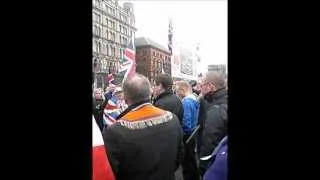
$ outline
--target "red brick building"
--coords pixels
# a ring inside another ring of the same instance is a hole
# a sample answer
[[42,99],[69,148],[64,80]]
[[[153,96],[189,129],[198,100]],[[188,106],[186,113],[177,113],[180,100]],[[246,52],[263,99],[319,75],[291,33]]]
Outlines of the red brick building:
[[144,75],[145,76],[149,79],[151,83],[153,83],[155,78],[160,74],[162,73],[162,68],[164,72],[171,75],[171,64],[170,53],[168,49],[148,38],[142,37],[143,38],[139,38],[135,39],[136,55],[136,64],[137,62],[136,71],[139,73]]

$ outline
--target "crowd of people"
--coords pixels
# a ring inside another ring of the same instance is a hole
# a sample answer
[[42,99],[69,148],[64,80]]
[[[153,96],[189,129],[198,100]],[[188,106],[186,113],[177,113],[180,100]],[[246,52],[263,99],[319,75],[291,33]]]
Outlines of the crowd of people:
[[[105,89],[94,89],[93,108],[94,137],[100,136],[100,143],[93,146],[93,180],[107,180],[111,179],[124,180],[211,180],[227,180],[227,123],[228,119],[227,108],[227,83],[223,75],[209,71],[198,81],[180,81],[174,82],[170,75],[160,74],[152,85],[144,75],[136,73],[129,77],[120,85],[109,84]],[[97,151],[99,146],[101,150]]]

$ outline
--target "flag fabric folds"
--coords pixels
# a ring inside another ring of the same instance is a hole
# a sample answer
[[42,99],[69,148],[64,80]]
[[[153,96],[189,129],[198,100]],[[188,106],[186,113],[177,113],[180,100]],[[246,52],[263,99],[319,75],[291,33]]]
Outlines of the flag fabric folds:
[[115,180],[114,174],[108,160],[105,147],[103,140],[102,135],[96,122],[96,121],[92,115],[92,180]]
[[124,57],[120,58],[120,63],[119,74],[124,77],[123,78],[122,82],[128,77],[129,77],[136,72],[136,68],[135,51],[134,41],[134,37],[133,35],[129,42],[126,48],[122,50],[123,54],[123,56]]

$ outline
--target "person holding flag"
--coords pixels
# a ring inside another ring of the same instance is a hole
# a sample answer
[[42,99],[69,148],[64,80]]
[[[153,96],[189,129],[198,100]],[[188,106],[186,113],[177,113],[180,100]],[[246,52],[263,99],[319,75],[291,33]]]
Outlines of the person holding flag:
[[116,122],[116,119],[118,116],[123,110],[125,108],[122,101],[122,88],[120,87],[116,87],[114,92],[112,96],[108,101],[105,107],[103,116],[104,122],[105,125],[109,126]]

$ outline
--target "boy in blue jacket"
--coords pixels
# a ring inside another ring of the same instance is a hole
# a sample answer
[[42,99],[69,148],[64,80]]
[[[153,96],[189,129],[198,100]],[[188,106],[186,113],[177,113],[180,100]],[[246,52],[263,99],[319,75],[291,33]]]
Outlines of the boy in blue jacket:
[[[187,140],[191,135],[194,130],[195,130],[198,123],[198,119],[200,104],[196,96],[192,93],[192,88],[188,82],[182,81],[180,81],[176,83],[176,92],[180,99],[182,99],[183,111],[184,112],[182,121],[182,125],[184,136],[183,135],[184,141],[185,143]],[[184,147],[185,152],[185,156],[182,165],[183,170],[184,180],[199,180],[200,176],[198,170],[195,155],[195,149],[196,143],[195,138],[191,138],[187,143],[186,142]]]

